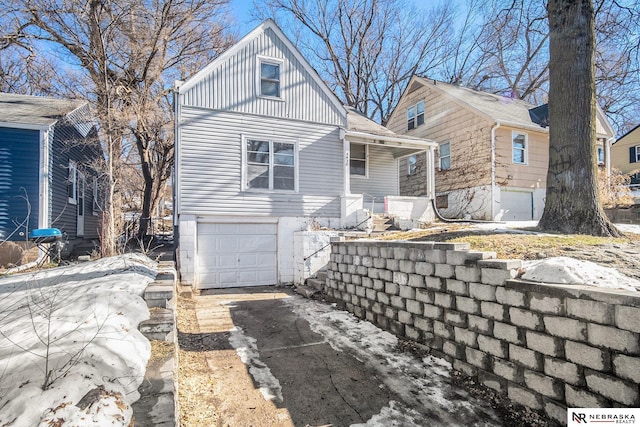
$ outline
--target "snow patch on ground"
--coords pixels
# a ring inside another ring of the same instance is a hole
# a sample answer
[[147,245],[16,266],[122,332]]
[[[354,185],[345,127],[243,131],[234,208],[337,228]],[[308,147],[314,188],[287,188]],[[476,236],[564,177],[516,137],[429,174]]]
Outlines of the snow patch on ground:
[[[149,318],[149,311],[142,297],[147,284],[153,281],[156,275],[155,263],[142,255],[128,254],[76,265],[11,276],[0,279],[0,425],[30,426],[129,425],[132,418],[131,404],[139,398],[137,389],[142,382],[151,350],[149,342],[137,329],[140,322]],[[82,400],[90,391],[92,398]]]
[[395,401],[391,401],[388,407],[383,408],[379,414],[375,415],[365,423],[353,424],[349,427],[421,427],[423,424],[417,424],[415,420],[421,418],[420,414],[411,408],[407,408]]
[[245,334],[241,327],[234,327],[231,331],[229,341],[236,351],[241,360],[248,368],[249,372],[256,383],[265,400],[270,401],[275,400],[282,403],[283,399],[280,382],[272,373],[268,366],[261,361],[256,342],[256,339]]
[[416,408],[421,412],[411,413],[397,403],[384,410],[367,423],[366,426],[393,425],[386,422],[392,419],[391,415],[397,411],[407,414],[413,424],[397,424],[402,425],[457,426],[487,426],[500,424],[492,409],[485,403],[471,397],[465,392],[450,385],[449,371],[452,366],[447,362],[429,355],[421,360],[409,353],[401,353],[396,350],[398,341],[395,336],[378,328],[370,322],[360,320],[350,313],[297,297],[284,300],[295,313],[307,321],[313,331],[322,335],[334,350],[348,352],[366,365],[375,369],[386,386],[397,395],[408,407]]
[[521,278],[530,281],[555,284],[587,285],[602,288],[622,289],[634,291],[640,289],[640,281],[628,277],[622,274],[613,268],[605,267],[589,261],[578,260],[570,257],[554,257],[539,260],[527,261],[523,261],[523,268],[525,271]]

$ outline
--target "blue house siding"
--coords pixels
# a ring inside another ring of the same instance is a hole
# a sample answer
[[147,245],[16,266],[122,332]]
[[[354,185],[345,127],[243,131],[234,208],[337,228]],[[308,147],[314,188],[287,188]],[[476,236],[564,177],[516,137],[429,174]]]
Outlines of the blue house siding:
[[[75,127],[67,123],[59,122],[53,130],[53,140],[51,154],[51,163],[50,188],[51,226],[57,228],[66,233],[69,240],[73,240],[78,238],[95,239],[99,237],[101,213],[92,211],[93,191],[93,182],[96,176],[95,163],[101,156],[95,129],[86,137],[81,136]],[[85,175],[84,207],[85,231],[83,236],[77,236],[77,216],[79,206],[68,203],[68,170],[69,160],[75,161],[79,171]]]
[[[22,241],[26,240],[29,231],[38,227],[39,189],[39,130],[19,129],[0,127],[0,240]],[[27,224],[18,225],[27,220],[27,199],[31,206],[31,209]]]

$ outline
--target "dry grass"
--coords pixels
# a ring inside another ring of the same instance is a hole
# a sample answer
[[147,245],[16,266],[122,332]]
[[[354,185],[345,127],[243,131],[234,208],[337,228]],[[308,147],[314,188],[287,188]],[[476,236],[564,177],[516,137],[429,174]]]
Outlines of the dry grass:
[[530,229],[515,230],[517,233],[508,233],[474,229],[468,225],[457,224],[443,226],[436,226],[424,230],[393,233],[384,235],[381,239],[388,240],[455,242],[469,243],[473,250],[496,252],[498,258],[509,258],[534,259],[565,255],[570,252],[586,248],[636,244],[640,243],[640,235],[628,234],[622,238],[599,237],[583,235],[567,235],[539,234]]
[[198,346],[197,341],[200,331],[195,313],[194,302],[189,292],[178,293],[177,304],[178,315],[177,326],[179,340],[177,381],[178,385],[178,402],[180,410],[179,426],[217,426],[216,404],[211,399],[213,392],[213,381],[206,358],[207,352],[195,350]]

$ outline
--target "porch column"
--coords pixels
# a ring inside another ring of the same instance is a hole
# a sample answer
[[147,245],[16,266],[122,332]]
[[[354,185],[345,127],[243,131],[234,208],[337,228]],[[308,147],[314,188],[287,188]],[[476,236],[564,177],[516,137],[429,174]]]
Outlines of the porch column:
[[343,166],[344,172],[343,195],[350,195],[350,143],[346,136],[343,140],[343,153],[344,161]]
[[430,199],[435,199],[435,149],[432,145],[426,153],[426,168],[427,188],[427,192]]

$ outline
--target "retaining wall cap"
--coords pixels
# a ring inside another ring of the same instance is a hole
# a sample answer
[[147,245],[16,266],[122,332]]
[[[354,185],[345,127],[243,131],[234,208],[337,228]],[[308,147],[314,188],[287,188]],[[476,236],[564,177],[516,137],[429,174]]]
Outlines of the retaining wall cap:
[[535,292],[553,297],[582,299],[608,303],[618,305],[624,305],[636,307],[640,307],[640,292],[631,291],[619,289],[604,288],[582,285],[550,284],[513,279],[506,282],[505,287],[528,292]]

